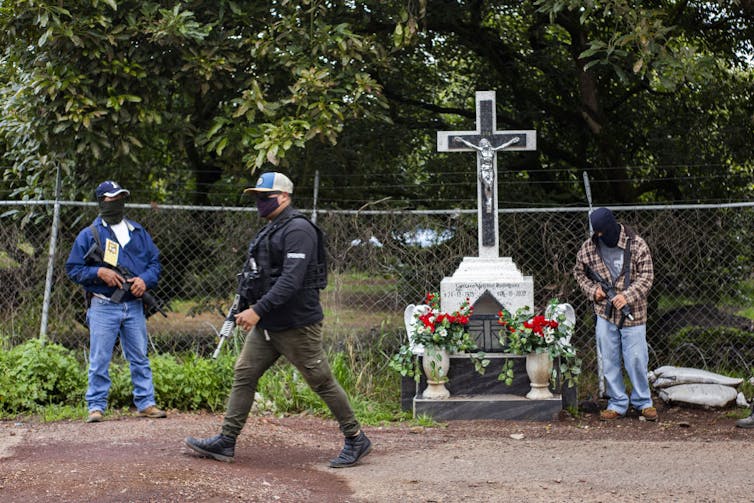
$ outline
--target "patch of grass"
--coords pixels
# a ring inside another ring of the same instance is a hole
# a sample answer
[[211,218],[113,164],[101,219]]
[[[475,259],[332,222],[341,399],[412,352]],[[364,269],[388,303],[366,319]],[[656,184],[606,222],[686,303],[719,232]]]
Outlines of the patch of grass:
[[342,272],[330,274],[328,280],[328,286],[323,293],[327,295],[337,291],[339,295],[346,295],[355,293],[359,294],[368,291],[372,294],[389,294],[398,291],[398,280],[391,276],[375,276],[371,274],[360,272]]
[[730,410],[724,413],[725,417],[738,420],[751,416],[751,409],[747,408],[742,408],[738,407]]
[[754,306],[751,306],[737,311],[736,314],[743,317],[753,320],[754,320]]
[[660,312],[687,306],[699,304],[699,299],[681,297],[678,295],[661,295],[656,306]]
[[402,328],[404,323],[403,319],[393,311],[370,311],[362,309],[339,306],[333,309],[325,307],[324,329],[326,337],[332,332],[339,334],[348,334],[368,332],[373,329],[390,330]]
[[447,423],[441,423],[437,422],[427,415],[422,414],[417,417],[409,420],[414,426],[429,427],[441,427],[443,428],[447,427]]
[[[725,296],[715,306],[728,312],[732,310],[739,316],[754,320],[754,306],[751,301],[754,297],[754,280],[746,280],[739,283],[734,287],[739,292],[734,296]],[[695,305],[705,302],[697,298],[689,298],[676,295],[661,295],[658,301],[658,311],[665,311],[682,307]]]
[[83,402],[79,405],[54,404],[47,406],[41,407],[40,406],[36,412],[42,422],[51,422],[63,420],[75,420],[84,418],[87,414],[87,410],[86,406]]
[[719,305],[735,309],[736,314],[750,319],[754,319],[754,307],[751,302],[754,297],[754,279],[749,279],[740,282],[734,286],[733,291],[735,291],[737,295],[722,297]]
[[4,250],[0,250],[0,270],[8,270],[20,268],[20,264],[15,260]]

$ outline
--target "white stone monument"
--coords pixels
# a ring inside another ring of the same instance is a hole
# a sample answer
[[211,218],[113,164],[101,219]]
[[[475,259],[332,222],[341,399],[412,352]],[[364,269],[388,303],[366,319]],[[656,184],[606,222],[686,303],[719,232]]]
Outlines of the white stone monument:
[[478,257],[465,257],[453,275],[442,280],[440,290],[442,311],[449,312],[457,310],[463,301],[468,297],[472,306],[487,292],[500,304],[512,312],[523,306],[533,307],[533,280],[531,276],[524,276],[510,257],[499,257],[499,248],[497,170],[497,151],[536,150],[536,131],[496,131],[495,91],[477,91],[476,96],[476,131],[453,131],[437,133],[437,146],[439,152],[456,151],[477,151],[478,197],[478,230],[479,248]]

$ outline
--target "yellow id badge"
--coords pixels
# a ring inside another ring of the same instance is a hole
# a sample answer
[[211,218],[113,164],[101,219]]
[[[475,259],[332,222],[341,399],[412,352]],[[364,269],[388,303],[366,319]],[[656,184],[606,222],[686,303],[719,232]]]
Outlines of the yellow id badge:
[[116,267],[118,263],[118,260],[120,245],[115,241],[109,239],[106,239],[105,250],[103,261],[111,266]]

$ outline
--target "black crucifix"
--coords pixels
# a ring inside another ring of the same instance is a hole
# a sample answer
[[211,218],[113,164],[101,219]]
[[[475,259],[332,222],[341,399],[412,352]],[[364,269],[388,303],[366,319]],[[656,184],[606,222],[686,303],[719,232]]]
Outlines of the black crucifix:
[[531,130],[521,131],[496,131],[495,91],[476,91],[476,131],[442,131],[437,133],[437,148],[439,152],[456,151],[477,151],[478,195],[478,215],[479,257],[499,258],[497,172],[496,152],[502,150],[536,150],[536,131]]

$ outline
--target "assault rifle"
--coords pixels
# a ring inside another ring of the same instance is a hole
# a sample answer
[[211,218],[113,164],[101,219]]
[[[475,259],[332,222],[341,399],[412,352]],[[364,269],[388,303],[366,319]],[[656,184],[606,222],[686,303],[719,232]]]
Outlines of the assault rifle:
[[[97,243],[92,245],[84,256],[84,260],[88,263],[102,266],[113,270],[126,279],[122,286],[113,293],[109,299],[113,302],[120,303],[126,294],[130,292],[133,282],[134,275],[125,267],[121,266],[114,266],[104,261],[103,251]],[[142,301],[148,309],[159,312],[162,316],[167,317],[167,315],[160,306],[160,302],[150,293],[145,291],[141,297]]]
[[213,360],[217,358],[223,345],[225,340],[231,335],[236,325],[235,316],[241,311],[242,304],[245,303],[239,293],[236,293],[235,297],[221,328],[218,334],[219,338],[218,344],[212,356]]
[[231,336],[236,326],[235,316],[249,306],[249,296],[253,296],[255,292],[252,287],[254,280],[259,280],[261,275],[259,270],[253,257],[248,259],[248,265],[243,269],[245,270],[237,275],[239,284],[237,293],[235,294],[234,299],[218,334],[219,340],[218,344],[212,356],[213,360],[217,358],[222,347],[226,339]]
[[[613,306],[612,301],[617,294],[615,287],[602,277],[588,265],[585,263],[585,271],[588,278],[598,283],[605,294],[607,298],[608,302],[606,313],[608,317],[612,317],[612,312]],[[630,306],[627,304],[621,308],[621,318],[617,327],[620,330],[623,326],[625,319],[627,318],[632,321],[634,318],[631,311]]]

